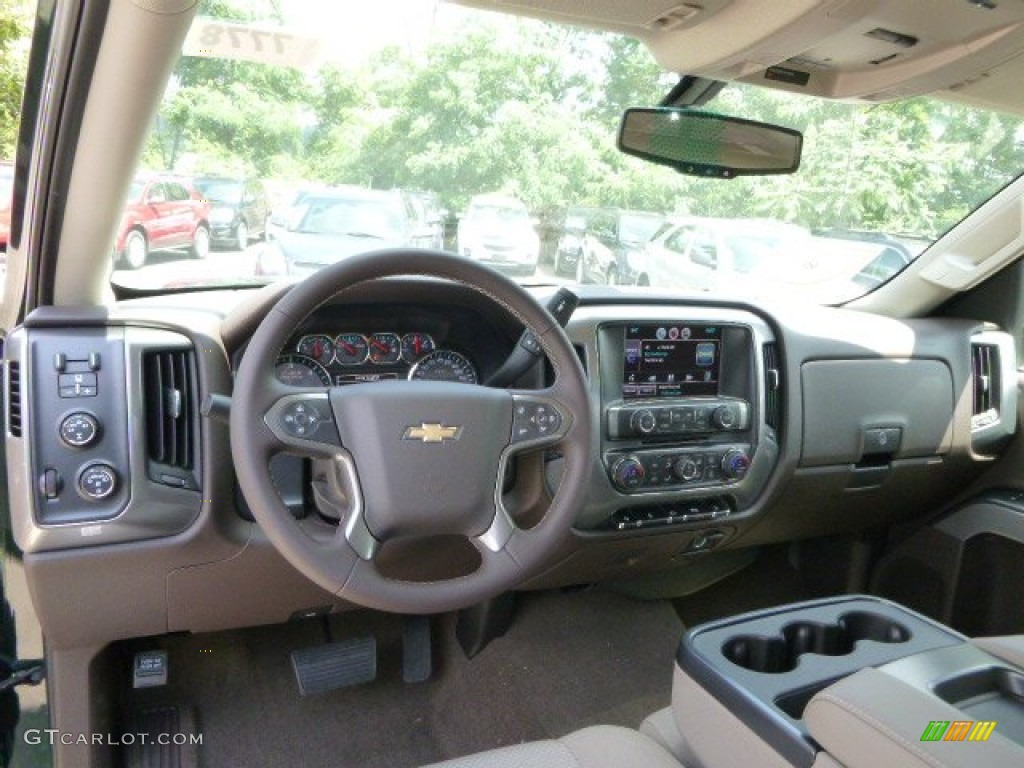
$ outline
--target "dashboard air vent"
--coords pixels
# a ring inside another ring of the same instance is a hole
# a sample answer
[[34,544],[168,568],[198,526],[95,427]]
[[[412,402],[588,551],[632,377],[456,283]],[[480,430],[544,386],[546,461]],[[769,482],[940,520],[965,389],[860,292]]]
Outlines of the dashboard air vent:
[[781,427],[782,412],[781,391],[781,373],[778,348],[777,344],[773,342],[763,345],[764,382],[765,390],[765,424],[779,432]]
[[1000,370],[999,347],[993,344],[973,343],[971,349],[972,363],[973,411],[972,427],[984,427],[998,419]]
[[21,437],[22,433],[22,413],[21,390],[20,361],[10,361],[7,368],[8,376],[8,404],[7,417],[8,431],[12,436]]
[[195,357],[192,350],[153,350],[143,353],[143,380],[146,414],[146,437],[150,479],[167,485],[194,488],[198,487],[196,472],[199,436],[198,421],[198,386]]

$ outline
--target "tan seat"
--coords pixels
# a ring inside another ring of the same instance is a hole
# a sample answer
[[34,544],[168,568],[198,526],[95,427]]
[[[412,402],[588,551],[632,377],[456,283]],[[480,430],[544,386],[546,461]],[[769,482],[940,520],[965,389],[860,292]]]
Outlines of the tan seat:
[[674,768],[682,768],[681,764],[656,742],[635,730],[612,726],[596,726],[577,731],[559,739],[524,743],[475,754],[433,765],[426,768]]

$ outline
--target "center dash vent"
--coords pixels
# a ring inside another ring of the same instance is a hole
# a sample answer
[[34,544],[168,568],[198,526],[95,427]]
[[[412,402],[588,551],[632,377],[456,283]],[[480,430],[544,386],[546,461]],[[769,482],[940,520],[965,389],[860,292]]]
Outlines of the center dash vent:
[[999,386],[1000,372],[999,347],[993,344],[979,343],[971,343],[972,363],[973,410],[972,427],[977,428],[987,426],[998,419],[1000,398]]
[[763,345],[762,349],[764,370],[765,406],[765,412],[764,419],[766,424],[777,431],[781,430],[782,415],[781,372],[778,347],[776,343],[771,342]]
[[178,349],[174,350],[153,350],[143,353],[143,380],[146,416],[146,438],[149,476],[153,481],[172,486],[199,489],[198,461],[199,445],[198,385],[194,351]]
[[20,361],[8,361],[7,370],[7,383],[8,388],[7,415],[8,432],[15,437],[22,437],[22,413],[21,390]]

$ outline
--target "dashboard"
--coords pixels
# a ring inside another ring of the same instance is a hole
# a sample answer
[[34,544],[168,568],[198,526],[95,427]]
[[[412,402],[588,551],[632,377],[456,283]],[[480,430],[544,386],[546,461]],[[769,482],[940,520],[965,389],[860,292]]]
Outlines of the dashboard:
[[[577,512],[573,531],[547,569],[524,586],[539,588],[607,580],[696,564],[714,552],[890,525],[927,514],[952,497],[998,455],[1016,430],[1016,352],[1011,335],[970,320],[898,320],[827,308],[759,305],[584,285],[566,330],[587,375],[593,445],[586,501]],[[177,631],[201,631],[279,621],[306,609],[338,609],[338,601],[298,574],[272,547],[238,499],[226,425],[202,416],[200,405],[210,395],[230,396],[233,377],[253,330],[286,287],[257,292],[214,292],[123,301],[112,312],[71,309],[36,311],[6,341],[7,458],[14,536],[44,596],[39,608],[54,644]],[[299,324],[277,358],[277,378],[298,385],[360,386],[360,381],[431,379],[485,384],[503,366],[521,338],[522,326],[463,285],[413,278],[382,281],[325,304]],[[556,446],[521,455],[508,468],[506,507],[527,528],[557,490],[564,462]],[[298,458],[279,467],[275,482],[295,516],[316,515],[317,466]],[[396,556],[412,579],[437,560],[458,560],[439,544]],[[513,384],[518,388],[544,388],[553,375],[542,359]],[[110,595],[123,595],[135,607],[128,615]],[[538,286],[534,295],[543,303],[555,289]],[[68,603],[89,607],[68,617]]]

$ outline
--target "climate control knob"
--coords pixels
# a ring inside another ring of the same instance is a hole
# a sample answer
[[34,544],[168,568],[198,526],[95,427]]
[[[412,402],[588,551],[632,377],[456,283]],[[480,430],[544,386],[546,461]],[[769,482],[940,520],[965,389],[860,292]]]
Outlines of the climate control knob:
[[628,456],[617,461],[612,468],[612,481],[615,486],[623,490],[629,490],[634,489],[643,484],[647,472],[640,460],[633,456]]
[[715,409],[712,415],[712,421],[715,426],[720,429],[733,429],[737,424],[738,420],[736,411],[731,407],[726,404]]
[[634,432],[642,434],[649,434],[655,431],[657,425],[657,421],[654,413],[651,410],[643,409],[634,412],[630,420],[630,424]]
[[690,481],[696,479],[699,473],[699,467],[692,459],[686,458],[681,458],[673,465],[673,474],[679,479],[683,481]]
[[112,495],[117,487],[118,477],[115,469],[107,463],[97,462],[85,467],[78,476],[77,485],[79,494],[84,498],[90,501],[100,501]]
[[85,412],[73,412],[61,420],[59,427],[59,437],[64,444],[73,448],[82,448],[87,447],[95,443],[99,437],[100,426],[98,420],[90,414]]
[[722,459],[721,466],[722,472],[727,479],[741,479],[747,472],[750,466],[750,459],[745,451],[738,449],[731,449],[725,453]]

